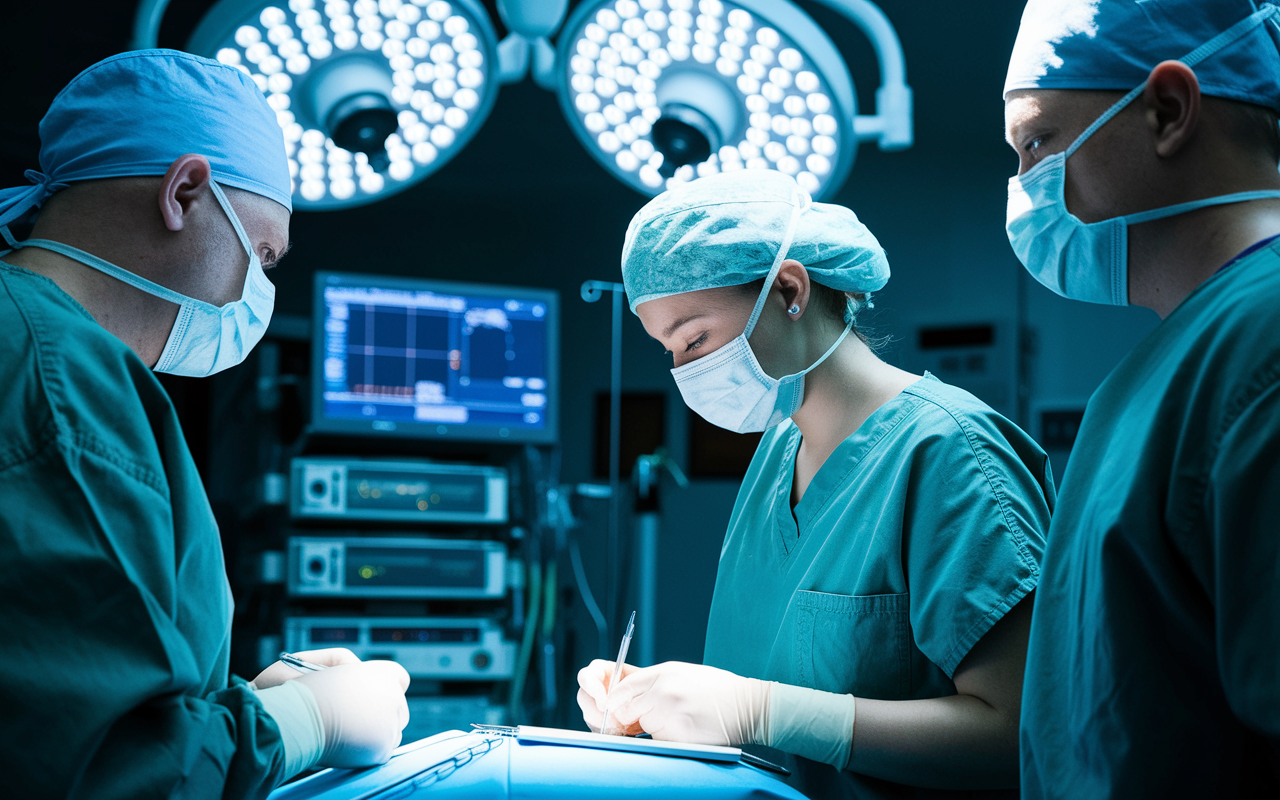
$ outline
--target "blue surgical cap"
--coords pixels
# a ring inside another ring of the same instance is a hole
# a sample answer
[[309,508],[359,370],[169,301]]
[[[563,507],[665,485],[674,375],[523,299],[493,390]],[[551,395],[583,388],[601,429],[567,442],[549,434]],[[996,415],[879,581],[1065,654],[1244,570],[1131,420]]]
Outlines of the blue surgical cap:
[[190,152],[207,157],[215,181],[267,197],[292,210],[290,177],[282,132],[271,107],[251,78],[235,68],[184,52],[158,49],[127,52],[99,62],[80,73],[56,97],[39,126],[41,172],[28,171],[32,186],[0,189],[0,226],[29,218],[49,195],[73,182],[118,177],[164,175],[175,159]]
[[[1020,89],[1130,90],[1144,83],[1152,69],[1163,61],[1180,59],[1228,28],[1250,16],[1260,7],[1249,0],[1030,0],[1024,11],[1005,82],[1004,93]],[[1260,105],[1280,111],[1280,39],[1273,21],[1267,21],[1227,47],[1194,66],[1202,94]]]
[[698,290],[743,285],[768,276],[788,230],[794,212],[798,212],[794,236],[784,256],[802,263],[816,282],[843,292],[870,292],[882,289],[889,277],[889,264],[878,241],[847,207],[813,202],[790,176],[771,170],[742,170],[702,178],[664,192],[644,206],[629,224],[622,255],[623,281],[632,311],[649,300]]

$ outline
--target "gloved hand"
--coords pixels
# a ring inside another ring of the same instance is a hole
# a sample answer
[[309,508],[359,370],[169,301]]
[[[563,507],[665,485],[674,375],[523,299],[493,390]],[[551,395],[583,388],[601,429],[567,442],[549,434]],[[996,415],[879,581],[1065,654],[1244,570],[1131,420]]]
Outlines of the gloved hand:
[[[767,725],[771,683],[744,677],[713,667],[681,662],[668,662],[647,668],[630,668],[613,691],[609,703],[617,722],[627,734],[647,732],[656,739],[705,744],[734,746],[762,741]],[[602,682],[597,682],[600,663],[612,670],[612,662],[597,661],[579,673],[579,702],[589,725],[599,726],[606,700]]]
[[355,767],[386,763],[391,751],[401,743],[401,733],[410,718],[404,694],[411,679],[403,667],[391,661],[371,661],[342,665],[321,671],[303,674],[293,679],[310,690],[315,696],[324,732],[325,745],[318,764],[336,767]]
[[[601,733],[605,702],[615,667],[616,662],[597,659],[579,671],[578,680],[580,687],[577,697],[577,701],[584,715],[584,719],[592,731]],[[644,732],[636,723],[623,730],[622,734],[633,736]],[[638,670],[636,666],[624,663],[621,679],[624,679]],[[616,716],[611,725],[616,728]]]
[[[332,667],[348,664],[361,663],[359,658],[346,648],[331,648],[299,652],[294,654],[303,660],[315,664]],[[276,686],[299,677],[304,673],[279,661],[277,661],[259,674],[251,683],[252,687],[259,690]]]

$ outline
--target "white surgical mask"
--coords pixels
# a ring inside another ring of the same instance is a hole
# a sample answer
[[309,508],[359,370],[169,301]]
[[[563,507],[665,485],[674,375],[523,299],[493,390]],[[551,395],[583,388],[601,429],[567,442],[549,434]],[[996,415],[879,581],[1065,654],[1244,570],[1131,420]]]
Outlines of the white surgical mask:
[[230,220],[249,259],[249,263],[241,298],[220,307],[181,294],[143,278],[82,250],[51,240],[28,240],[17,243],[6,228],[0,229],[11,248],[36,247],[56,252],[115,278],[142,291],[178,305],[179,311],[164,348],[154,369],[158,372],[195,377],[205,377],[241,363],[265,333],[273,311],[275,287],[268,279],[239,219],[220,186],[211,180],[210,185],[217,200]]
[[748,342],[762,311],[793,237],[799,215],[803,210],[802,203],[796,202],[789,226],[743,333],[711,354],[671,371],[686,404],[707,421],[722,428],[739,433],[764,431],[790,417],[801,407],[804,395],[804,376],[826,360],[838,348],[852,329],[852,314],[844,331],[824,355],[803,371],[775,379],[762,369]]
[[[1280,191],[1251,191],[1211,197],[1087,224],[1067,211],[1065,199],[1065,162],[1091,135],[1143,92],[1145,83],[1131,91],[1096,120],[1064,152],[1053,154],[1022,175],[1009,179],[1006,229],[1012,248],[1032,276],[1055,293],[1074,300],[1128,306],[1127,251],[1127,226],[1175,215],[1205,207],[1280,196]],[[1190,67],[1230,45],[1275,15],[1278,7],[1267,6],[1180,59]]]

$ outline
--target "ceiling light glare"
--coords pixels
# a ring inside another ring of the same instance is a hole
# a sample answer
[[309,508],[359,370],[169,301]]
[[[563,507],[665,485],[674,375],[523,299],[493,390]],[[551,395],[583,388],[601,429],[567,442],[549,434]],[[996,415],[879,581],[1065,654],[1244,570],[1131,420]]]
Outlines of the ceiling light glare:
[[791,175],[817,198],[841,185],[851,166],[857,142],[852,123],[856,113],[853,85],[842,57],[820,28],[795,5],[761,0],[589,0],[577,6],[559,38],[559,97],[576,135],[603,166],[638,191],[649,196],[688,180],[734,169],[775,169]]
[[294,182],[294,208],[309,210],[345,208],[376,201],[421,181],[453,157],[474,135],[490,111],[497,93],[496,38],[487,13],[478,0],[220,0],[203,18],[187,48],[246,72],[267,96],[282,129]]

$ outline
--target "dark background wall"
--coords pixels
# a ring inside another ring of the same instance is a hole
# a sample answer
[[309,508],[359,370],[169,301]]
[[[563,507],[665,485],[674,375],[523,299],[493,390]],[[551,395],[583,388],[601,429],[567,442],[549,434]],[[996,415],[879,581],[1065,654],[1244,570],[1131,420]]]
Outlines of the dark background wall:
[[[897,337],[885,352],[886,359],[908,363],[908,345],[916,327],[992,321],[1027,326],[1023,410],[1058,401],[1081,406],[1103,377],[1156,319],[1148,311],[1069,304],[1028,279],[1010,250],[1003,229],[1007,179],[1017,162],[1003,140],[1001,86],[1023,3],[1019,0],[956,3],[937,0],[880,0],[902,40],[916,103],[915,147],[899,154],[862,147],[847,184],[830,200],[852,207],[885,245],[894,273],[868,321],[876,332]],[[566,483],[592,479],[594,397],[609,386],[609,305],[581,303],[577,289],[584,279],[618,279],[618,254],[627,222],[645,199],[611,177],[578,145],[551,94],[527,82],[501,88],[495,109],[479,134],[461,154],[428,180],[381,203],[347,211],[295,215],[292,223],[293,251],[272,278],[278,284],[278,313],[308,315],[313,271],[326,269],[553,287],[562,293],[563,476]],[[6,103],[0,119],[0,187],[23,183],[22,170],[37,166],[37,122],[56,92],[81,69],[127,47],[134,5],[122,0],[72,0],[61,3],[14,3],[7,10],[7,43],[2,53]],[[690,489],[664,495],[657,658],[699,660],[720,542],[736,491],[735,480],[696,480]],[[671,364],[629,313],[624,325],[625,390],[663,392],[667,398],[667,445],[679,462],[687,462],[687,416],[667,371]],[[863,110],[869,109],[878,78],[871,47],[851,25],[815,3],[801,2],[846,55]],[[161,46],[181,47],[209,0],[174,0],[161,32]],[[604,517],[597,508],[586,515],[582,546],[594,580],[600,577]],[[196,407],[187,413],[190,437],[208,436]],[[1017,375],[997,376],[1012,386]]]

